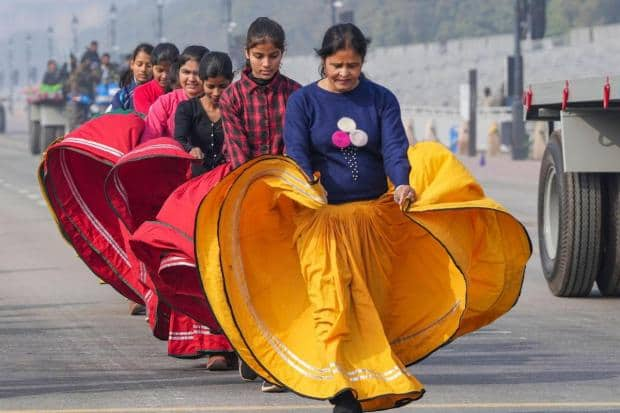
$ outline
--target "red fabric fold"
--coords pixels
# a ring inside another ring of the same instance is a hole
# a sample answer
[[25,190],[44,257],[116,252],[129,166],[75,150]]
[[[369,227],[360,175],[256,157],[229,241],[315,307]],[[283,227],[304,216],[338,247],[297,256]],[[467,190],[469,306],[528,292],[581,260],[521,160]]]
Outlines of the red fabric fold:
[[132,268],[124,235],[118,220],[106,202],[103,189],[105,179],[114,164],[124,155],[137,145],[144,126],[143,120],[135,114],[107,114],[91,120],[69,133],[49,147],[40,168],[41,184],[61,232],[87,266],[100,278],[109,284],[124,296],[136,302],[143,303],[142,293],[128,282]]
[[154,221],[148,221],[141,225],[130,239],[130,245],[138,257],[144,262],[152,276],[152,280],[161,298],[173,308],[189,316],[214,331],[220,331],[204,294],[196,268],[193,237],[195,224],[195,216],[199,205],[205,195],[231,171],[230,164],[224,164],[211,171],[190,180],[175,190],[166,201]]

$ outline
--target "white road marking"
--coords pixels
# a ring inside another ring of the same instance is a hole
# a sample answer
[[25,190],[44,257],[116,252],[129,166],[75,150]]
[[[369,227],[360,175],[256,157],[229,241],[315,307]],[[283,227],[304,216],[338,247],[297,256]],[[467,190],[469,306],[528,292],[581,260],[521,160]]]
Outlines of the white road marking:
[[511,331],[505,330],[479,330],[472,334],[477,335],[511,335],[512,333]]
[[[176,413],[193,412],[198,413],[205,412],[234,412],[257,411],[284,411],[307,410],[324,410],[330,407],[326,402],[325,404],[299,405],[270,405],[214,406],[206,406],[202,407],[196,406],[163,407],[149,408],[110,408],[88,409],[34,410],[0,410],[3,413],[163,413],[167,412]],[[620,408],[620,401],[586,402],[544,402],[507,402],[485,403],[413,403],[400,409],[401,411],[408,410],[437,410],[454,409],[455,411],[468,410],[476,411],[490,409],[557,409]]]

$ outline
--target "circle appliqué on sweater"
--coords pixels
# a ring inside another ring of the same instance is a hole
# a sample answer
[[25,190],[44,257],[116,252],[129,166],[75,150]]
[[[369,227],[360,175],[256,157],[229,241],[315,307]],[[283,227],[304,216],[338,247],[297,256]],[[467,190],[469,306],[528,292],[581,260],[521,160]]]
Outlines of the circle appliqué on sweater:
[[347,167],[350,169],[352,178],[356,182],[359,178],[359,169],[357,153],[357,149],[368,144],[368,136],[366,132],[357,128],[357,123],[351,118],[347,117],[343,117],[338,120],[337,125],[338,129],[332,135],[331,139],[333,144],[340,149],[343,154]]

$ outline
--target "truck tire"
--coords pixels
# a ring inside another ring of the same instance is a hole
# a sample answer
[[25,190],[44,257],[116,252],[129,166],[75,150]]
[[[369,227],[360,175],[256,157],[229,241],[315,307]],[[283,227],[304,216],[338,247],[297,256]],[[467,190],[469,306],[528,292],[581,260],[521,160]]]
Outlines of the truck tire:
[[620,296],[620,173],[613,174],[605,174],[603,181],[604,187],[604,218],[603,222],[604,234],[604,239],[603,256],[600,270],[596,281],[601,294],[607,296]]
[[6,131],[6,113],[3,105],[0,104],[0,133],[4,134]]
[[543,272],[552,294],[562,297],[581,297],[589,295],[600,267],[602,248],[602,196],[600,175],[592,173],[564,173],[562,151],[561,136],[559,131],[554,131],[551,135],[541,162],[538,195],[538,222],[539,246]]
[[45,126],[43,129],[42,146],[41,151],[45,151],[50,144],[57,138],[57,127],[55,126]]
[[29,131],[29,149],[32,155],[37,155],[41,153],[41,125],[39,121],[31,121]]

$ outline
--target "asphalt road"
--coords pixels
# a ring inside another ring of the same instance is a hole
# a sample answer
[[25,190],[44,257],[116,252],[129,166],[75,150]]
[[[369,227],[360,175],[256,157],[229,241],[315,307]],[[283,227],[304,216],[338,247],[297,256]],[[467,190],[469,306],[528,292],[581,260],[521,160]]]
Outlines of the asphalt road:
[[[153,338],[143,318],[128,316],[126,301],[106,285],[100,285],[60,236],[40,195],[35,174],[38,159],[27,153],[25,133],[0,135],[0,412],[38,412],[49,411],[104,413],[117,412],[330,412],[327,402],[303,399],[292,394],[262,394],[257,383],[242,383],[235,372],[213,373],[204,370],[204,360],[178,360],[166,356],[166,343]],[[456,341],[410,369],[426,386],[427,392],[423,400],[397,411],[447,412],[619,412],[620,405],[620,299],[601,298],[596,292],[588,299],[558,299],[549,293],[543,278],[537,252],[528,265],[522,298],[511,312],[487,328]],[[514,163],[505,158],[490,160],[482,168],[477,159],[465,159],[491,196],[502,202],[526,225],[535,244],[537,163],[532,161]]]

